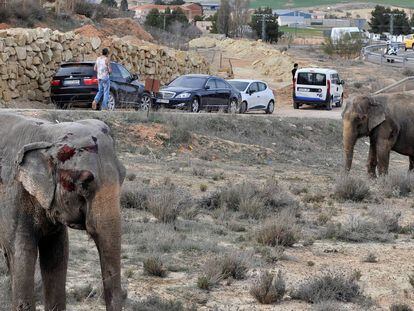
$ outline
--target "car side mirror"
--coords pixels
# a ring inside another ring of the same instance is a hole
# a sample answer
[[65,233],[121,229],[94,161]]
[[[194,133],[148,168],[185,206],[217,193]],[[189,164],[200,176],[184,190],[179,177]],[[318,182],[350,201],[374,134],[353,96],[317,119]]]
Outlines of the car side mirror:
[[341,85],[344,85],[345,83],[344,79],[343,81],[342,79],[340,82]]
[[209,90],[210,88],[209,84],[208,86],[207,84],[205,87],[205,90]]
[[132,81],[139,80],[139,75],[137,74],[132,74],[131,79]]
[[256,92],[254,90],[250,90],[248,91],[249,95],[251,95]]

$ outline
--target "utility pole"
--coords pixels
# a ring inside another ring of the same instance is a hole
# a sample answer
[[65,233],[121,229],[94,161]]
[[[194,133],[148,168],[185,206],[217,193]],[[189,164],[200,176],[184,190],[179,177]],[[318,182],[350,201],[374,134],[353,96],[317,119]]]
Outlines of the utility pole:
[[164,11],[163,20],[163,29],[165,32],[166,26],[166,15]]
[[265,14],[262,14],[262,41],[265,42],[266,40],[266,29],[265,18]]
[[390,35],[393,36],[394,34],[394,17],[396,16],[400,16],[403,14],[397,13],[389,13],[386,15],[390,16]]

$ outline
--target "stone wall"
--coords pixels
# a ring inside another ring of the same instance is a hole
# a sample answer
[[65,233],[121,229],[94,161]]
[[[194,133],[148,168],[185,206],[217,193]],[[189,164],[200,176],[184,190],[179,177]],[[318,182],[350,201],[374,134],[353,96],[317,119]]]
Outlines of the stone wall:
[[84,37],[72,32],[64,33],[41,28],[33,29],[16,29],[0,30],[0,100],[7,101],[17,98],[27,98],[31,100],[45,101],[49,98],[50,81],[58,68],[60,63],[70,61],[94,60],[104,46],[110,48],[112,60],[120,62],[133,73],[139,74],[142,79],[147,77],[159,79],[163,82],[167,82],[177,75],[189,73],[207,73],[209,69],[205,59],[196,53],[171,50],[149,43],[144,45],[137,42],[129,41],[122,38],[113,37],[105,38],[104,44],[99,37]]

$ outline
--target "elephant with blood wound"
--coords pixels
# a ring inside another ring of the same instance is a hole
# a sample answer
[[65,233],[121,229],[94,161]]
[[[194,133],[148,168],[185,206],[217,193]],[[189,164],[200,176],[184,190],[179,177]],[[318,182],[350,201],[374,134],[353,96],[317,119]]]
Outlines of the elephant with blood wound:
[[36,262],[39,258],[43,285],[45,310],[66,310],[66,297],[65,288],[68,258],[68,238],[67,227],[75,229],[86,230],[96,244],[100,259],[106,310],[117,311],[122,309],[120,262],[121,243],[120,190],[126,171],[116,155],[109,127],[103,122],[96,120],[84,120],[76,122],[51,123],[47,121],[11,114],[1,113],[0,118],[0,246],[4,253],[11,276],[12,290],[12,310],[35,310],[34,291],[34,276]]
[[369,136],[370,144],[367,168],[369,176],[376,177],[376,170],[381,175],[388,173],[389,161],[391,150],[409,157],[409,170],[414,169],[414,104],[413,95],[397,93],[389,95],[361,96],[356,97],[347,104],[342,114],[343,124],[343,143],[345,163],[345,170],[350,171],[352,163],[354,147],[357,139],[365,136]]

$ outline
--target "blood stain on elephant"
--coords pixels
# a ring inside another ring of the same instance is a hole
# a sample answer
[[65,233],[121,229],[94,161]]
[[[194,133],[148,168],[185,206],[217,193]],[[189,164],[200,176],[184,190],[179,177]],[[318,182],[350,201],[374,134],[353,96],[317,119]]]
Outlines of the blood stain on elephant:
[[74,173],[73,171],[67,170],[59,170],[59,181],[63,188],[68,191],[72,193],[75,189],[75,185],[73,177]]
[[57,156],[58,160],[62,162],[63,163],[70,159],[74,156],[76,152],[75,148],[73,148],[67,145],[65,145],[59,149]]

